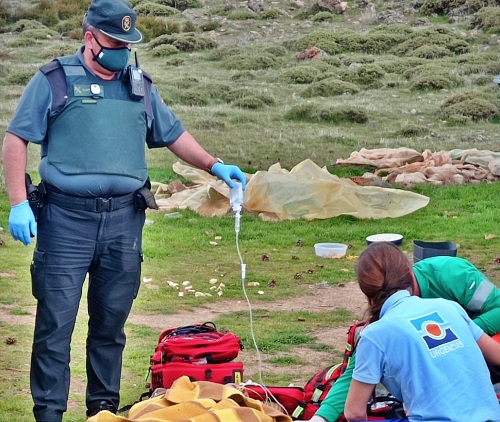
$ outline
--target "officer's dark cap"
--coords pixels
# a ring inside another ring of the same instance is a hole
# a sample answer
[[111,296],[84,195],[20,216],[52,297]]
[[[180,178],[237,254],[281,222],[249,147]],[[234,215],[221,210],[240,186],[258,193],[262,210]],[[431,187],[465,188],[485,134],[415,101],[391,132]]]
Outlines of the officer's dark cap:
[[131,43],[139,43],[142,39],[142,34],[135,27],[137,16],[136,12],[124,0],[93,0],[86,14],[87,22],[94,27],[107,36],[122,42]]

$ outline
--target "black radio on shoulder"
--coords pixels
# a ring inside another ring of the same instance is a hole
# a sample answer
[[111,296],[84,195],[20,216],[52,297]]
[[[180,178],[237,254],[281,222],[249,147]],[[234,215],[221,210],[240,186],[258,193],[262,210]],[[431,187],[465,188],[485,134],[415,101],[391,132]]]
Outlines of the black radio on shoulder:
[[145,86],[143,73],[139,66],[138,57],[137,52],[135,52],[135,65],[128,65],[128,72],[130,92],[130,97],[134,100],[140,100],[144,97],[145,93]]

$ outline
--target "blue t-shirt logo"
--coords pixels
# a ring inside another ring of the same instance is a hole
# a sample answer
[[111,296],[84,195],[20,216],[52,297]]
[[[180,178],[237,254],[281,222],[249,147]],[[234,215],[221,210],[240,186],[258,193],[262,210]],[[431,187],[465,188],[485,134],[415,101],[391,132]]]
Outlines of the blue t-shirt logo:
[[445,328],[446,322],[437,311],[417,318],[409,320],[409,321],[417,331],[421,333],[422,337],[428,348],[430,350],[458,340],[458,338],[451,328]]

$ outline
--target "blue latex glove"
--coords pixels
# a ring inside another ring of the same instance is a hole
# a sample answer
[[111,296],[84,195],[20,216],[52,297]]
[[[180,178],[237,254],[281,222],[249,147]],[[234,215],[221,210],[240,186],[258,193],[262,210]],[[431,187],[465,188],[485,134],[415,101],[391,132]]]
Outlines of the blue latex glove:
[[28,200],[24,201],[12,207],[9,216],[9,230],[15,240],[19,240],[25,245],[31,244],[31,236],[37,236],[37,226],[34,215],[29,205]]
[[228,165],[218,162],[212,166],[211,171],[212,175],[216,176],[225,181],[225,182],[230,188],[234,188],[234,183],[231,179],[236,179],[241,182],[244,191],[246,187],[246,178],[244,174],[240,169],[240,168],[234,165]]

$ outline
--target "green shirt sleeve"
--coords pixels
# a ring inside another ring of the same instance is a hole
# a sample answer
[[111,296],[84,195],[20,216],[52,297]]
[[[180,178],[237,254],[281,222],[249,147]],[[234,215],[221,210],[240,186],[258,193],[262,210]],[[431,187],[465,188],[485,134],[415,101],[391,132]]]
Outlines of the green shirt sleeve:
[[489,335],[500,332],[500,289],[493,284],[488,278],[471,263],[464,259],[456,257],[438,256],[419,261],[413,268],[423,298],[442,298],[455,301],[463,307],[473,321]]
[[323,401],[315,414],[324,418],[329,422],[335,422],[340,416],[343,413],[348,391],[352,380],[352,376],[355,365],[356,350],[354,352],[350,359],[347,367],[344,373],[334,383],[327,396]]

